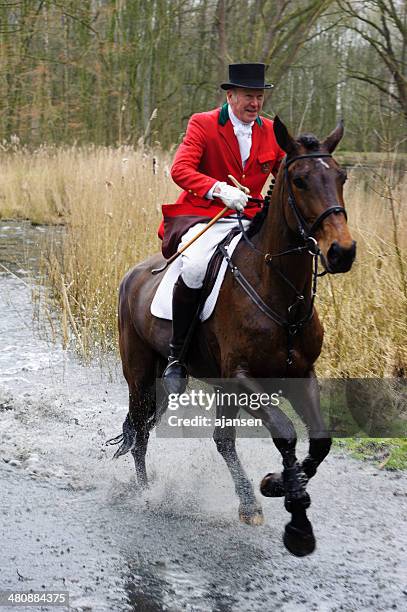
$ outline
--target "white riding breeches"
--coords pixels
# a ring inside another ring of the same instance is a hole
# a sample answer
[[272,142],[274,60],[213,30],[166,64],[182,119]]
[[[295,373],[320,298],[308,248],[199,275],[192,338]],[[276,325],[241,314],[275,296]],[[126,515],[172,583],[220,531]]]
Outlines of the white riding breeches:
[[[181,254],[182,265],[181,270],[181,275],[183,280],[188,287],[195,289],[202,287],[208,264],[218,244],[224,239],[231,229],[239,226],[237,218],[228,217],[224,219],[220,219]],[[201,231],[208,224],[204,223],[198,223],[189,229],[182,237],[178,250]],[[250,221],[243,218],[242,223],[245,230],[250,225]]]

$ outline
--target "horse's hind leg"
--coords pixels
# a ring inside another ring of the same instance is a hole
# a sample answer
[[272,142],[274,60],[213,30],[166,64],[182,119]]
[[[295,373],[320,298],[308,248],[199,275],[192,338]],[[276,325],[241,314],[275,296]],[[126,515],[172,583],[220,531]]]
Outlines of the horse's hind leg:
[[134,388],[130,390],[129,399],[129,416],[134,428],[134,441],[131,448],[131,452],[134,460],[137,480],[138,484],[141,488],[146,488],[148,484],[145,459],[150,431],[155,421],[155,389],[153,385],[150,389],[138,389]]
[[149,433],[155,422],[156,413],[155,392],[154,386],[149,389],[140,389],[135,385],[131,385],[129,392],[129,411],[123,424],[122,429],[122,434],[108,441],[108,444],[121,444],[119,448],[114,455],[115,459],[131,451],[134,459],[138,485],[144,489],[148,484],[146,471],[145,458],[149,437]]
[[[237,453],[235,444],[236,436],[236,430],[234,426],[223,427],[217,426],[214,431],[213,438],[216,444],[217,449],[225,461],[235,484],[235,489],[240,501],[239,510],[239,517],[242,522],[252,525],[262,525],[264,521],[262,509],[255,496],[252,484],[248,478],[242,466]],[[224,417],[228,419],[236,418],[239,409],[235,407],[221,407],[217,406],[217,418]]]
[[156,409],[155,390],[155,380],[158,358],[154,351],[138,336],[131,323],[129,315],[120,317],[119,330],[120,330],[119,341],[124,375],[129,386],[129,412],[123,425],[123,444],[116,454],[117,457],[131,450],[134,460],[138,484],[142,487],[147,487],[147,479],[145,459],[150,430],[155,424]]

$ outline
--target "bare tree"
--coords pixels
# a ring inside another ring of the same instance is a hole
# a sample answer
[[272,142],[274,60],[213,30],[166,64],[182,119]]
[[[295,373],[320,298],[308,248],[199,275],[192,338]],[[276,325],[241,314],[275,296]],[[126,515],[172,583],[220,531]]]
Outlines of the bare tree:
[[347,29],[354,32],[374,50],[381,66],[386,70],[383,75],[379,70],[369,74],[363,66],[349,67],[348,72],[351,77],[370,84],[383,94],[387,96],[396,103],[407,121],[407,0],[366,0],[360,1],[338,0],[339,6],[350,19],[347,25]]

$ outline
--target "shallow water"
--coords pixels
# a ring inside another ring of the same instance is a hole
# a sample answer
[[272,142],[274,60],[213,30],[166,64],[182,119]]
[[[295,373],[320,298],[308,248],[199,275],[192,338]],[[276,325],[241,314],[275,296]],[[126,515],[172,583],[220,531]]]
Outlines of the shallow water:
[[[57,227],[33,225],[27,221],[11,221],[0,221],[0,263],[8,269],[22,277],[30,273],[37,273],[39,266],[41,251],[52,237],[57,240],[64,228]],[[0,272],[5,272],[4,268],[0,268]]]
[[[30,290],[17,278],[0,272],[0,468],[1,488],[0,513],[0,588],[5,589],[61,589],[70,591],[71,610],[119,611],[136,610],[241,611],[280,610],[296,612],[347,610],[405,609],[406,475],[383,472],[340,455],[330,455],[309,487],[313,503],[309,512],[319,545],[315,553],[306,559],[293,558],[283,547],[281,536],[288,517],[281,499],[262,499],[266,524],[255,529],[238,523],[237,502],[229,475],[211,440],[152,438],[147,456],[151,488],[143,494],[135,486],[131,456],[111,461],[112,451],[103,441],[119,432],[127,410],[127,390],[123,380],[95,367],[83,367],[73,356],[38,336],[33,326]],[[279,469],[280,460],[270,440],[239,440],[239,451],[255,487],[265,473]],[[18,275],[28,267],[17,255],[37,242],[37,228],[7,230],[0,223],[0,231],[14,247],[14,254],[2,248],[0,259]]]

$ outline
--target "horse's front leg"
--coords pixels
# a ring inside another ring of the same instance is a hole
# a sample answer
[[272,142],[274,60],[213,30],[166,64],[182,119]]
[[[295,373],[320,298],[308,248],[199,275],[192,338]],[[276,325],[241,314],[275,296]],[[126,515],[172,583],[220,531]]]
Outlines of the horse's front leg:
[[310,554],[315,546],[315,540],[310,523],[306,515],[306,510],[311,503],[306,488],[309,479],[314,476],[320,463],[325,459],[329,452],[331,444],[331,439],[326,429],[320,409],[320,396],[318,382],[312,370],[306,380],[288,382],[285,396],[306,425],[310,436],[309,453],[301,465],[297,464],[293,448],[294,444],[287,440],[274,440],[282,455],[284,469],[282,474],[268,474],[261,483],[261,492],[267,496],[285,495],[285,508],[292,514],[292,520],[286,527],[284,540],[288,549],[295,554],[300,555]]
[[240,502],[239,507],[239,518],[241,522],[251,525],[261,525],[265,522],[261,506],[255,496],[252,484],[248,478],[237,454],[236,447],[236,428],[233,426],[225,426],[226,419],[232,419],[236,418],[239,409],[234,406],[226,406],[217,405],[216,418],[221,424],[216,426],[213,436],[217,449],[225,461],[232,477],[235,486],[235,490]]
[[[310,504],[310,498],[305,489],[307,483],[307,479],[296,458],[296,445],[297,439],[294,425],[287,415],[277,406],[272,406],[255,410],[248,407],[246,411],[261,419],[263,424],[269,431],[283,459],[282,487],[285,495],[285,507],[291,514],[291,520],[286,526],[283,540],[286,547],[293,555],[304,556],[311,553],[315,548],[315,540],[311,524],[307,517],[306,511]],[[240,380],[249,394],[259,390],[257,382],[252,379]]]
[[[288,439],[280,438],[272,438],[275,444],[282,456],[283,460],[283,469],[282,478],[285,495],[285,508],[291,514],[291,518],[290,522],[286,524],[283,541],[287,549],[293,554],[297,556],[304,556],[312,553],[315,548],[316,543],[311,524],[307,516],[306,511],[309,507],[311,502],[309,495],[306,490],[308,480],[303,471],[301,466],[298,462],[295,453],[297,438]],[[263,493],[264,482],[264,478],[260,486]]]
[[[319,466],[329,453],[332,444],[332,440],[326,429],[320,409],[320,395],[318,382],[313,371],[311,371],[308,378],[302,382],[294,381],[288,385],[288,390],[286,396],[292,405],[294,409],[306,425],[309,435],[309,449],[308,454],[301,465],[302,470],[308,480],[315,475]],[[270,497],[279,497],[285,495],[285,488],[282,473],[270,473],[265,476],[261,484],[261,491],[263,495]]]
[[329,453],[332,443],[332,439],[326,427],[320,408],[320,388],[314,370],[310,370],[308,378],[304,385],[301,384],[299,389],[294,388],[292,396],[288,398],[297,413],[306,425],[309,435],[309,449],[308,454],[302,464],[302,468],[308,479],[315,475],[319,466]]

